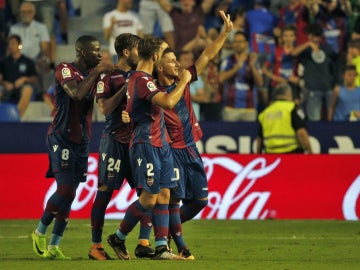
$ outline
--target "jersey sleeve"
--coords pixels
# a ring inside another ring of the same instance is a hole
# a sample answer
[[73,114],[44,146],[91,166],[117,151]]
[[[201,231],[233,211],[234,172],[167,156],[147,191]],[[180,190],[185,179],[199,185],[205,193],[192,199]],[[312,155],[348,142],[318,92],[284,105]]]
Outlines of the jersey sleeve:
[[110,77],[110,74],[101,74],[98,79],[96,85],[96,101],[103,98],[106,99],[111,97]]
[[59,82],[62,87],[66,82],[73,80],[76,80],[76,75],[74,71],[70,66],[65,63],[62,63],[58,65],[55,72],[55,76],[56,78]]
[[138,77],[137,85],[138,93],[140,98],[144,98],[148,100],[150,102],[154,95],[160,92],[161,92],[159,88],[156,85],[153,80],[147,77],[140,77],[139,79]]

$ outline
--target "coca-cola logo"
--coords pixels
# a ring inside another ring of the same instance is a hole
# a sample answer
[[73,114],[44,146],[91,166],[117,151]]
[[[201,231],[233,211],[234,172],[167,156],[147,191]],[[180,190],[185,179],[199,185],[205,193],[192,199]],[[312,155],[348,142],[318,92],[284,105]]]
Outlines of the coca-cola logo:
[[356,207],[357,209],[357,202],[359,198],[360,194],[360,175],[358,175],[358,176],[353,182],[345,193],[343,201],[342,206],[343,215],[345,220],[359,220],[359,216],[358,218]]
[[[247,164],[243,165],[239,162],[228,157],[204,157],[203,160],[209,184],[209,201],[208,206],[195,218],[212,219],[262,219],[274,216],[274,210],[267,209],[266,205],[271,195],[271,191],[256,191],[255,184],[261,180],[266,180],[264,177],[272,172],[281,163],[281,157],[270,163],[263,157],[256,157]],[[81,183],[77,191],[72,207],[72,211],[79,211],[86,207],[91,207],[97,191],[97,168],[98,164],[97,159],[93,157],[89,157],[89,161],[87,182]],[[125,184],[116,193],[111,200],[107,209],[105,218],[114,219],[122,219],[128,207],[137,197],[135,191],[130,189],[129,185]],[[222,179],[225,185],[222,191],[211,189],[211,184],[215,177],[219,177],[219,173],[214,172],[220,170],[222,175],[230,175],[226,179]],[[54,182],[47,191],[44,202],[44,208],[49,197],[56,190],[56,182]]]
[[229,183],[224,192],[209,189],[209,201],[208,206],[198,215],[202,218],[209,219],[217,218],[218,219],[262,219],[274,216],[274,210],[266,209],[266,204],[271,195],[271,191],[257,191],[254,187],[257,181],[263,178],[274,170],[281,163],[281,158],[277,158],[273,163],[267,165],[267,160],[262,157],[257,157],[247,164],[244,165],[228,157],[219,157],[211,158],[205,157],[203,160],[206,171],[209,185],[211,185],[215,169],[222,169],[229,172],[234,177],[231,179],[222,179]]

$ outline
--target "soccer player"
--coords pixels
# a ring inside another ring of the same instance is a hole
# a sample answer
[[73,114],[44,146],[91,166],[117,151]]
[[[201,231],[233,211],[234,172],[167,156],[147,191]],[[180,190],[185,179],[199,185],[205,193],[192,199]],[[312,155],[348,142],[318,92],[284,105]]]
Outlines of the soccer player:
[[[36,254],[43,258],[65,260],[72,259],[63,254],[59,247],[60,242],[68,222],[71,205],[75,197],[76,190],[80,183],[86,181],[88,163],[89,147],[93,102],[95,94],[92,87],[100,73],[110,72],[113,68],[112,64],[99,64],[101,59],[100,42],[92,36],[81,36],[75,42],[76,57],[73,63],[61,63],[57,66],[55,74],[55,114],[54,119],[49,128],[47,136],[47,143],[50,165],[46,177],[55,177],[57,185],[55,192],[49,198],[39,223],[32,235],[33,249]],[[49,244],[46,248],[46,231],[55,218],[55,222]]]
[[152,216],[155,235],[155,254],[153,259],[162,260],[179,260],[183,258],[171,253],[167,246],[167,241],[169,221],[169,212],[168,207],[170,195],[170,189],[177,184],[171,180],[173,169],[173,160],[169,142],[169,138],[165,128],[163,110],[173,108],[182,96],[185,88],[190,80],[191,76],[189,72],[185,70],[179,75],[179,80],[174,90],[169,94],[165,94],[156,87],[151,75],[154,69],[154,65],[159,61],[163,52],[167,47],[167,43],[160,39],[149,36],[141,39],[138,46],[139,60],[136,70],[129,76],[127,84],[127,95],[128,99],[126,109],[132,120],[133,127],[130,140],[130,161],[139,198],[129,206],[118,230],[108,241],[116,253],[122,253],[126,256],[128,252],[125,246],[125,240],[128,234],[144,215]]
[[[129,71],[135,69],[138,61],[138,45],[140,37],[129,33],[125,33],[116,37],[114,45],[117,53],[118,61],[116,69],[110,74],[104,76],[100,76],[97,85],[97,92],[96,97],[100,110],[106,117],[105,127],[100,141],[99,154],[99,181],[97,194],[93,204],[91,213],[92,241],[93,242],[88,255],[90,259],[99,260],[107,260],[111,259],[104,249],[102,243],[102,236],[105,212],[114,191],[119,189],[126,178],[130,186],[134,187],[130,165],[129,154],[130,124],[124,124],[121,118],[122,112],[126,107],[125,82]],[[139,257],[152,257],[155,251],[149,247],[149,239],[151,228],[151,216],[146,216],[141,222],[139,241],[135,254]],[[126,260],[130,258],[127,253],[126,255],[118,258]]]
[[[171,189],[171,197],[169,207],[170,222],[169,227],[171,235],[175,242],[180,256],[187,259],[195,259],[184,242],[182,231],[182,223],[193,218],[207,205],[208,187],[206,176],[201,157],[196,146],[196,142],[202,138],[202,132],[192,106],[190,90],[190,86],[188,83],[180,100],[173,109],[169,109],[164,111],[166,127],[171,139],[171,145],[174,159],[175,175],[178,185],[176,189]],[[191,82],[197,80],[197,75],[202,73],[209,61],[215,57],[222,47],[233,27],[230,15],[225,15],[224,11],[219,11],[220,15],[224,22],[224,31],[210,44],[206,47],[193,66],[186,68],[191,74]],[[175,55],[170,49],[166,49],[163,54],[161,60],[156,69],[158,88],[169,95],[172,94],[178,83],[178,78],[180,67]],[[180,209],[180,200],[182,200],[183,204]]]

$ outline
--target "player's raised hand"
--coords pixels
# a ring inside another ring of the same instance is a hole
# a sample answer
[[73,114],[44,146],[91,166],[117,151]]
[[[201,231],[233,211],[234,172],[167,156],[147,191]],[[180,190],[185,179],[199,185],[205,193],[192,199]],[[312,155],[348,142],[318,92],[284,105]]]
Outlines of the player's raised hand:
[[223,19],[224,25],[224,32],[228,33],[232,31],[233,27],[233,24],[230,18],[230,15],[229,14],[225,14],[223,10],[220,10],[219,13],[222,19]]

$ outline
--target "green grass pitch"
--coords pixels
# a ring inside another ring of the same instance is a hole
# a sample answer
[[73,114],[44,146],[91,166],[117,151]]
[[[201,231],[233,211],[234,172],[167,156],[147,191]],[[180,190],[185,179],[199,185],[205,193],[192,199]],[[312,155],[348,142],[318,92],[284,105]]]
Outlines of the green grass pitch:
[[[154,261],[147,259],[136,259],[133,254],[137,241],[138,227],[129,235],[126,244],[132,256],[132,260],[128,261],[115,260],[111,261],[92,261],[88,259],[87,253],[91,243],[90,220],[84,220],[74,219],[70,221],[61,244],[64,254],[72,257],[73,261],[50,261],[39,258],[33,253],[30,234],[37,224],[38,220],[0,220],[0,269],[45,270],[49,269],[54,270],[90,269],[103,270],[107,269],[158,270],[196,269],[194,270],[264,269],[290,270],[303,269],[309,270],[316,269],[360,269],[360,226],[358,222],[331,220],[265,220],[261,221],[209,220],[195,220],[188,222],[183,225],[185,239],[196,259],[195,261]],[[105,249],[111,256],[115,258],[113,251],[105,241],[108,234],[114,233],[119,224],[118,220],[105,220],[103,240]]]

